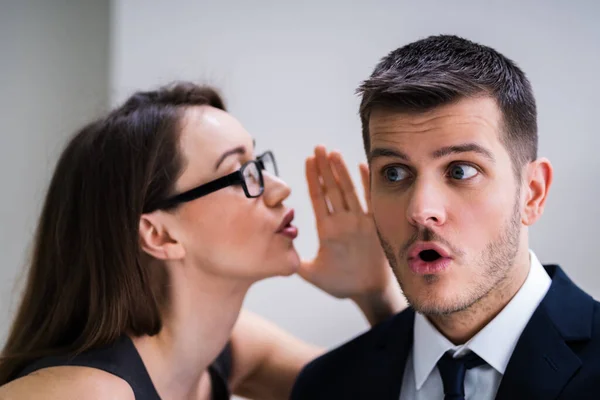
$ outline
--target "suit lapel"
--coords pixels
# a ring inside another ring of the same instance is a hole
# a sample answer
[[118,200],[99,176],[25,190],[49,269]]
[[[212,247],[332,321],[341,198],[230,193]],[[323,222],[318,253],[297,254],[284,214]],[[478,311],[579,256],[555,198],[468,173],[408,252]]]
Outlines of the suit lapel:
[[507,367],[496,398],[500,400],[520,398],[527,398],[543,400],[556,399],[562,389],[574,373],[579,369],[581,362],[568,346],[544,310],[538,308],[520,338]]
[[366,372],[366,381],[370,383],[364,386],[369,388],[369,393],[365,393],[366,397],[361,398],[377,399],[386,400],[386,399],[395,400],[399,398],[407,359],[411,350],[413,341],[414,312],[411,308],[395,317],[389,327],[383,332],[375,343],[376,348],[370,354],[370,358],[365,365],[370,366]]
[[546,266],[547,271],[552,278],[552,284],[541,304],[536,310],[521,336],[509,362],[497,394],[497,400],[507,400],[517,398],[533,398],[543,400],[556,399],[569,381],[581,366],[581,361],[568,345],[568,341],[589,339],[591,335],[591,325],[593,309],[593,300],[573,284],[558,266]]

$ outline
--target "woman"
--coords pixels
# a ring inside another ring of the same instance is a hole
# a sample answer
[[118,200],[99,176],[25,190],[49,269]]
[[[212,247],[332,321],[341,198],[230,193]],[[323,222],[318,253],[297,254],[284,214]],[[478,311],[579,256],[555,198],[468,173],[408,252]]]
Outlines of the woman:
[[[56,399],[75,398],[98,399],[193,399],[228,398],[231,392],[253,398],[287,398],[299,369],[322,350],[303,343],[256,316],[239,310],[249,287],[259,279],[296,273],[335,296],[353,298],[372,324],[401,309],[401,296],[379,246],[370,216],[363,211],[341,157],[320,147],[307,161],[306,171],[320,238],[320,248],[314,260],[302,263],[292,244],[298,230],[292,225],[294,212],[282,204],[291,191],[277,176],[274,159],[270,151],[255,158],[253,139],[226,110],[222,100],[213,89],[184,82],[155,91],[135,93],[124,105],[82,129],[68,144],[57,164],[39,221],[26,288],[2,356],[0,370],[0,399]],[[368,184],[368,171],[362,166],[363,184]]]

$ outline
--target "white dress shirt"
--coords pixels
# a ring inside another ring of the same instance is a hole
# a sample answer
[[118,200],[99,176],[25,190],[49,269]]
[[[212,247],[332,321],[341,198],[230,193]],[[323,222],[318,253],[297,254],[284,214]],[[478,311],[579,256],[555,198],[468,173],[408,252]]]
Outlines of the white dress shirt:
[[445,337],[421,314],[415,313],[413,347],[408,358],[403,378],[400,400],[444,400],[444,394],[441,377],[436,366],[438,361],[446,351],[453,350],[455,357],[473,351],[488,364],[468,370],[465,377],[465,399],[494,400],[510,358],[518,340],[534,312],[546,294],[551,284],[550,278],[534,253],[530,249],[530,270],[524,283],[517,293],[499,314],[465,344],[456,347]]

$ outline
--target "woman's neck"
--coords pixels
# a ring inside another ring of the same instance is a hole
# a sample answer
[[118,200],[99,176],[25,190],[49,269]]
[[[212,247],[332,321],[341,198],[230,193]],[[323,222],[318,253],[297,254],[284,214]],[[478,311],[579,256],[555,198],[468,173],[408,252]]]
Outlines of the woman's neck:
[[193,267],[181,265],[174,268],[170,276],[169,305],[163,313],[163,327],[158,335],[133,338],[134,343],[142,358],[155,387],[162,399],[197,399],[204,390],[208,381],[206,373],[208,366],[213,362],[229,340],[234,325],[240,312],[244,298],[252,282],[243,282],[210,275]]

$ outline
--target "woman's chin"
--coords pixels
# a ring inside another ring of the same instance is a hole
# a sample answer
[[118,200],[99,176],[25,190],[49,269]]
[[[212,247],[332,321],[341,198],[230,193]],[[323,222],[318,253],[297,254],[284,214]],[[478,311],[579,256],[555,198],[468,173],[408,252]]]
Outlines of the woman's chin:
[[236,263],[243,269],[236,268],[235,274],[237,278],[257,282],[266,279],[279,276],[283,277],[292,275],[298,272],[300,268],[301,262],[300,256],[294,248],[291,247],[283,251],[279,250],[275,252],[266,253],[266,256],[256,258],[246,263],[240,262]]
[[268,269],[271,272],[269,277],[282,276],[289,276],[294,274],[298,272],[300,268],[301,262],[300,257],[295,249],[291,247],[285,254],[280,257],[274,258],[268,261],[269,266],[273,267]]
[[298,272],[301,264],[301,260],[296,250],[292,248],[285,255],[281,262],[277,268],[278,272],[276,275],[281,276],[289,276],[294,274]]

